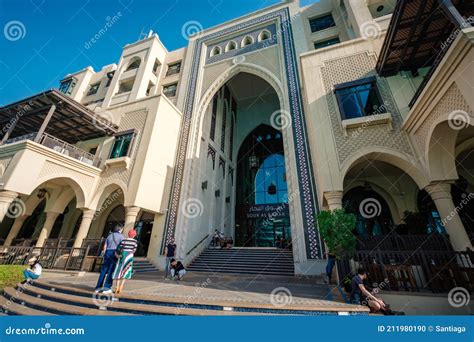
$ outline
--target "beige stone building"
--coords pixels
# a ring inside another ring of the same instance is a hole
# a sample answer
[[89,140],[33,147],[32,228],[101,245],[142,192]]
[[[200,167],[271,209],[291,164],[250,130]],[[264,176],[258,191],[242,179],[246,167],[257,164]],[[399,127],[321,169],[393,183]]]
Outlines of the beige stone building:
[[0,118],[4,125],[0,156],[1,174],[0,211],[0,236],[6,245],[32,243],[39,247],[60,238],[76,248],[105,236],[116,223],[125,223],[126,229],[136,226],[142,247],[138,254],[161,266],[163,246],[174,236],[178,246],[178,256],[188,264],[208,246],[216,228],[234,240],[235,246],[274,247],[278,237],[291,241],[296,274],[321,274],[325,248],[314,222],[318,211],[343,207],[357,215],[357,235],[379,237],[397,230],[398,234],[447,234],[454,251],[471,247],[474,234],[474,128],[474,50],[473,5],[458,0],[440,7],[436,1],[380,0],[324,0],[303,8],[298,1],[286,1],[191,35],[187,47],[169,52],[155,33],[124,47],[119,61],[95,71],[90,67],[66,76],[57,90],[48,91],[0,108]]

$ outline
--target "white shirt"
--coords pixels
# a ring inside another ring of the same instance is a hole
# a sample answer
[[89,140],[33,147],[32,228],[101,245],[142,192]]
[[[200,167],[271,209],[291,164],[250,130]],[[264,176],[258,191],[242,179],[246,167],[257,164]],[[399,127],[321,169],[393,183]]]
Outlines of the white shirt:
[[42,272],[42,266],[38,263],[34,265],[32,269],[31,267],[30,269],[35,275],[40,276]]

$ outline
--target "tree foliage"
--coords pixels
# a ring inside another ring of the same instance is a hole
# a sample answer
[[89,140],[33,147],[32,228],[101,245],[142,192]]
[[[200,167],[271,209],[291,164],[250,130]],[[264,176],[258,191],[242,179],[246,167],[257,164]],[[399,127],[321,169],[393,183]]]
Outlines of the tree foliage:
[[344,209],[336,209],[332,211],[321,211],[317,216],[317,220],[319,231],[329,250],[329,252],[335,254],[338,259],[339,259],[345,256],[352,256],[354,252],[356,244],[356,238],[353,232],[356,225],[356,216],[350,213],[346,213]]

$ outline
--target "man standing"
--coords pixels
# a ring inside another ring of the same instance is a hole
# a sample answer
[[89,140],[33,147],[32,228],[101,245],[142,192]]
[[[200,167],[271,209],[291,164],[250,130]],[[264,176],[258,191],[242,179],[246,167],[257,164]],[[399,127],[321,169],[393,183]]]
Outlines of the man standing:
[[165,278],[167,279],[169,278],[170,268],[170,264],[171,260],[175,257],[176,253],[176,246],[174,238],[171,238],[169,243],[168,244],[165,249],[165,254],[166,258],[165,265]]
[[102,251],[103,259],[103,263],[101,268],[99,278],[94,292],[100,292],[101,289],[103,289],[102,293],[107,294],[112,293],[113,278],[112,278],[115,267],[118,259],[115,254],[117,248],[121,242],[125,238],[122,234],[123,227],[121,225],[117,225],[114,229],[112,233],[109,234],[106,240]]

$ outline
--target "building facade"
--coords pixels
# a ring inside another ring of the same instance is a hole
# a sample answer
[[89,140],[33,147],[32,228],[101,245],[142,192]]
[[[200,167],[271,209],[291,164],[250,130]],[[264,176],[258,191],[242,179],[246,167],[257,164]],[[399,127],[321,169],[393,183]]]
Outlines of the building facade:
[[40,247],[59,237],[78,247],[107,235],[115,224],[124,223],[127,230],[135,226],[139,233],[141,254],[161,266],[164,244],[174,237],[178,244],[178,256],[188,264],[208,246],[216,228],[234,240],[236,246],[273,247],[280,236],[291,242],[296,274],[321,274],[326,250],[314,222],[318,211],[342,208],[357,215],[357,235],[382,236],[396,230],[401,234],[445,233],[455,251],[473,247],[474,150],[473,50],[472,5],[458,0],[447,6],[435,6],[436,1],[325,0],[303,8],[298,1],[287,1],[191,35],[187,47],[169,52],[154,34],[124,47],[120,61],[95,72],[91,67],[66,76],[57,90],[48,91],[0,108],[4,125],[0,158],[2,180],[0,198],[2,220],[0,231],[5,246],[28,242]]

